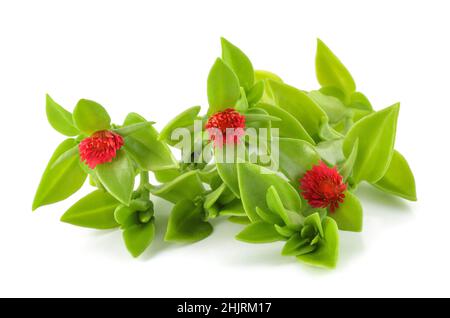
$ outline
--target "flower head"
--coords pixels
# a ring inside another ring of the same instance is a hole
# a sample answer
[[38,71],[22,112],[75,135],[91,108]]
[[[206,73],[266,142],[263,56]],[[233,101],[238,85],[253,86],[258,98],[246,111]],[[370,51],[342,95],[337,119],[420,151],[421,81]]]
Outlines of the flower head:
[[318,165],[314,165],[310,170],[308,170],[300,180],[300,188],[302,191],[302,195],[313,208],[324,208],[329,207],[330,212],[334,212],[339,206],[339,203],[343,203],[345,196],[344,192],[347,188],[336,168],[329,168],[322,160]]
[[245,116],[241,114],[232,108],[228,108],[223,111],[213,114],[208,120],[205,127],[208,132],[211,141],[213,141],[215,145],[221,146],[224,143],[229,144],[233,144],[239,142],[239,138],[244,135],[245,121]]
[[123,146],[124,142],[123,137],[118,134],[107,130],[95,132],[93,135],[82,140],[79,145],[80,158],[84,162],[90,167],[88,168],[94,169],[98,164],[102,164],[107,162],[111,162],[116,156],[117,151]]

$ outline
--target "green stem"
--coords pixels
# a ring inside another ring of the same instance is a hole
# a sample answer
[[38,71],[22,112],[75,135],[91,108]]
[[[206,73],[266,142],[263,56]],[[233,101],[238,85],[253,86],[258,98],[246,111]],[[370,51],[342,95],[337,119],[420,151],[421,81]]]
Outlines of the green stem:
[[147,171],[141,171],[140,174],[140,179],[139,190],[141,193],[141,198],[149,200],[149,195],[150,194],[148,189],[149,181],[149,175]]

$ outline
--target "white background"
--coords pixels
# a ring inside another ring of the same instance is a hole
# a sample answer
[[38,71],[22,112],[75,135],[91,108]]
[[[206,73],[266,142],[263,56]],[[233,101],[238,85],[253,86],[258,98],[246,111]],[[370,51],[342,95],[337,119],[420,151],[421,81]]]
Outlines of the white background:
[[[449,1],[441,1],[206,1],[41,1],[1,0],[0,5],[0,168],[0,296],[110,296],[207,297],[450,296],[450,254],[449,226],[450,216],[449,138],[450,36]],[[31,212],[31,203],[42,172],[52,151],[63,138],[48,125],[45,114],[45,92],[71,111],[79,98],[93,99],[105,106],[118,124],[130,110],[139,112],[162,127],[170,118],[187,107],[199,104],[206,107],[206,78],[210,67],[220,52],[220,36],[226,37],[246,52],[257,69],[267,69],[279,74],[286,82],[306,90],[318,88],[314,72],[315,38],[320,37],[340,58],[353,74],[359,90],[366,93],[377,110],[401,101],[396,147],[406,156],[415,174],[419,201],[411,203],[381,194],[363,185],[358,192],[364,207],[364,231],[360,233],[341,233],[340,261],[336,270],[317,269],[296,262],[294,258],[280,256],[281,244],[249,245],[233,239],[241,226],[217,220],[214,234],[205,240],[189,246],[180,246],[164,243],[162,237],[170,206],[160,200],[156,201],[158,234],[151,248],[139,259],[133,259],[122,244],[120,231],[103,232],[75,227],[59,222],[59,217],[77,199],[89,191],[88,186],[69,200]]]

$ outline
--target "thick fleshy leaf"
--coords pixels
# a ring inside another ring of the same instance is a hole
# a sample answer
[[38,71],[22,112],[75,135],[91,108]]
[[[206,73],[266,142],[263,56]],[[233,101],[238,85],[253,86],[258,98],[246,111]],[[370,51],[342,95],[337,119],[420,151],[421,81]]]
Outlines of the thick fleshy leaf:
[[111,119],[109,115],[103,106],[93,101],[85,99],[81,99],[77,104],[73,112],[73,119],[75,124],[78,129],[85,133],[89,135],[97,131],[106,130],[110,129]]
[[314,140],[310,136],[299,121],[288,112],[283,109],[284,108],[274,106],[269,104],[262,103],[258,103],[255,107],[260,108],[266,111],[270,115],[274,116],[281,119],[281,121],[276,121],[272,122],[272,128],[279,128],[279,137],[291,138],[304,140],[312,144],[315,144]]
[[221,38],[222,54],[222,58],[225,63],[232,69],[238,78],[241,86],[247,91],[253,86],[254,82],[254,70],[251,62],[249,58],[237,47],[224,38]]
[[118,201],[108,193],[103,190],[95,190],[77,202],[65,212],[61,218],[61,221],[64,222],[79,226],[97,229],[110,229],[119,226],[115,219],[114,214],[115,209],[120,205],[120,202]]
[[260,99],[260,102],[271,104],[274,104],[274,101],[273,94],[270,87],[269,80],[277,81],[279,82],[283,82],[281,78],[277,75],[271,72],[262,70],[256,70],[255,73],[255,80],[256,82],[261,81],[264,85],[264,89],[263,94]]
[[266,202],[268,206],[271,211],[277,213],[288,227],[292,229],[298,229],[301,227],[303,220],[303,216],[296,212],[290,211],[285,209],[283,203],[274,186],[272,186],[267,190],[266,197]]
[[354,92],[351,97],[349,107],[357,109],[371,111],[373,110],[372,106],[370,102],[366,96],[360,92]]
[[326,123],[328,119],[326,114],[315,101],[310,98],[307,94],[301,91],[296,88],[280,82],[269,80],[270,85],[276,105],[278,105],[289,113],[300,122],[311,137],[315,140],[318,138],[322,125]]
[[160,140],[170,140],[171,135],[174,130],[178,128],[185,128],[193,125],[194,121],[197,117],[201,109],[201,106],[196,106],[189,108],[178,115],[170,121],[166,125],[161,131],[158,138]]
[[245,144],[241,143],[240,144],[234,145],[227,144],[222,147],[215,147],[214,152],[215,159],[216,163],[217,171],[220,177],[233,193],[236,197],[240,198],[240,193],[237,174],[237,168],[236,164],[239,162],[244,162],[246,157],[244,145]]
[[204,209],[209,208],[213,206],[219,199],[222,194],[223,194],[227,187],[225,183],[222,183],[219,187],[209,193],[205,196],[204,205]]
[[264,81],[257,81],[253,86],[248,92],[246,97],[249,104],[252,105],[260,101],[263,96],[265,87]]
[[379,111],[371,114],[358,121],[350,130],[344,139],[343,148],[344,155],[348,158],[353,148],[354,143],[358,140],[358,153],[353,168],[352,178],[356,184],[363,180],[374,183],[381,179],[384,175],[388,168],[393,155],[397,121],[399,110],[399,103]]
[[329,268],[333,268],[337,265],[339,243],[338,228],[335,221],[327,216],[322,223],[324,233],[324,237],[317,243],[317,248],[313,252],[297,256],[297,259],[301,261],[311,265]]
[[346,159],[342,150],[343,146],[343,139],[334,139],[336,140],[325,141],[318,143],[315,149],[322,159],[331,165],[336,165],[345,161]]
[[345,195],[344,202],[339,204],[339,208],[334,211],[333,213],[329,212],[328,216],[334,219],[338,226],[339,230],[347,231],[360,232],[362,231],[363,219],[363,213],[361,205],[357,197],[350,192],[346,190]]
[[357,141],[353,144],[353,148],[349,155],[342,164],[339,168],[339,173],[342,177],[344,182],[346,182],[346,181],[351,174],[353,170],[353,167],[357,157],[359,140],[355,140]]
[[78,152],[71,152],[71,155],[63,160],[57,160],[67,152],[77,146],[75,139],[65,139],[57,148],[51,158],[44,172],[34,198],[32,209],[34,210],[41,206],[64,200],[79,190],[85,181],[88,174],[83,170],[81,166]]
[[186,199],[193,201],[205,193],[205,189],[199,176],[197,171],[193,170],[185,173],[171,181],[158,188],[152,190],[152,193],[157,196],[169,201],[173,203],[177,203],[181,200]]
[[417,201],[415,182],[414,176],[410,168],[408,163],[404,157],[398,151],[394,151],[389,167],[384,176],[377,182],[373,185],[382,191],[396,195],[411,201]]
[[[168,146],[162,141],[158,141],[158,133],[155,128],[150,125],[148,125],[125,137],[124,142],[124,146],[128,153],[134,160],[142,170],[154,171],[165,170],[178,167],[178,164]],[[124,122],[124,127],[146,122],[145,118],[135,113],[129,113]]]
[[280,171],[282,171],[293,185],[297,188],[299,184],[299,179],[304,175],[307,170],[311,169],[313,165],[318,163],[320,159],[319,155],[311,144],[303,140],[286,138],[279,138],[279,165]]
[[106,163],[96,166],[95,171],[96,175],[102,184],[111,195],[127,206],[130,202],[134,186],[135,176],[134,168],[131,161],[123,150],[119,150],[116,157],[110,163]]
[[46,113],[48,121],[53,128],[57,131],[64,135],[69,136],[75,136],[79,134],[79,130],[75,126],[73,121],[72,114],[57,103],[47,94],[46,97]]
[[261,219],[256,211],[256,207],[266,211],[270,210],[268,206],[267,207],[266,196],[267,191],[272,185],[276,189],[286,209],[297,212],[300,211],[301,205],[301,201],[298,193],[285,179],[269,170],[254,164],[248,163],[242,163],[237,165],[238,177],[241,199],[245,210],[249,218],[255,222],[261,220]]
[[128,227],[123,231],[123,239],[127,249],[133,257],[137,257],[141,255],[147,248],[153,240],[155,235],[155,228],[154,219],[148,222],[143,224],[135,224]]
[[243,230],[238,234],[236,235],[236,239],[242,241],[249,243],[268,243],[278,241],[285,240],[285,237],[279,234],[276,230],[273,224],[266,223],[266,222],[259,221],[249,225]]
[[227,108],[233,108],[240,96],[240,89],[239,80],[235,73],[221,59],[217,59],[214,64],[209,74],[207,84],[207,89],[209,106],[208,113],[210,115]]
[[316,61],[316,74],[318,81],[321,85],[325,87],[329,86],[339,88],[346,96],[350,97],[356,89],[355,83],[350,73],[337,57],[333,53],[319,38],[317,42]]
[[292,235],[289,239],[284,246],[282,251],[282,255],[287,256],[296,256],[300,254],[300,249],[305,246],[308,245],[308,239],[302,238],[299,233],[295,233],[297,234]]
[[345,106],[343,102],[334,96],[330,96],[326,95],[319,91],[312,91],[307,94],[324,110],[327,115],[329,119],[330,124],[335,124],[343,120],[347,117],[351,117],[351,110]]
[[227,216],[243,216],[247,217],[244,208],[243,208],[241,200],[237,199],[235,199],[229,203],[222,206],[221,210],[219,212],[220,215]]
[[174,207],[170,215],[165,236],[165,241],[178,242],[183,242],[192,243],[203,239],[207,237],[212,233],[213,229],[210,223],[203,221],[203,209],[201,205],[196,206],[191,200],[180,200]]
[[164,170],[154,171],[154,174],[157,181],[161,183],[165,183],[169,182],[173,180],[177,177],[181,175],[183,173],[178,169],[166,169],[168,170]]

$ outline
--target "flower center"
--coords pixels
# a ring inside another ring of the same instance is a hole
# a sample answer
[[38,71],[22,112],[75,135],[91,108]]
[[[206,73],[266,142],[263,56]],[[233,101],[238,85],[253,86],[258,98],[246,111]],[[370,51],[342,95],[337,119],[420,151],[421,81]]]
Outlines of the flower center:
[[245,132],[245,116],[241,114],[232,108],[228,108],[211,116],[206,123],[205,127],[208,132],[211,141],[213,141],[216,146],[222,146],[223,143],[229,144],[238,143],[241,136],[243,136]]

